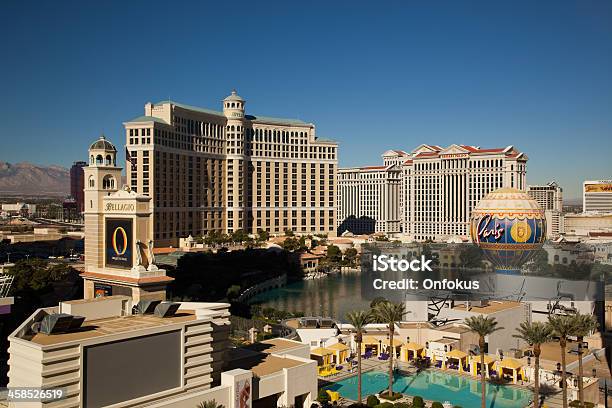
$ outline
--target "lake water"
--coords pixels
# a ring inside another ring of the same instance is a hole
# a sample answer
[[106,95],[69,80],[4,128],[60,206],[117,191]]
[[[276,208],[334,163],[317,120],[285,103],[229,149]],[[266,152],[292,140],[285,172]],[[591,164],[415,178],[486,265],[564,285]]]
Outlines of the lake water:
[[369,309],[369,301],[362,298],[361,293],[361,280],[359,272],[330,275],[321,279],[307,280],[292,283],[282,288],[278,288],[258,295],[251,300],[250,304],[258,304],[264,307],[271,307],[292,312],[302,312],[308,316],[325,316],[344,320],[344,316],[352,310]]
[[[344,321],[347,313],[356,310],[368,310],[372,299],[381,295],[392,301],[417,300],[427,301],[428,297],[445,297],[448,291],[429,291],[421,289],[409,291],[391,290],[373,290],[372,283],[374,277],[380,277],[386,280],[394,280],[409,277],[423,282],[425,278],[437,280],[444,278],[450,280],[478,279],[481,289],[477,291],[453,291],[453,299],[463,301],[469,297],[481,296],[490,299],[516,299],[518,293],[522,293],[523,299],[534,299],[551,298],[557,295],[558,278],[549,278],[498,273],[460,271],[452,269],[442,271],[438,270],[431,272],[416,272],[409,275],[399,272],[370,273],[350,272],[330,275],[324,278],[294,282],[282,288],[278,288],[258,295],[251,300],[251,304],[258,304],[262,306],[293,312],[302,312],[307,316],[325,316]],[[589,288],[588,282],[564,281],[564,287],[571,287],[571,293],[584,293],[582,287]]]

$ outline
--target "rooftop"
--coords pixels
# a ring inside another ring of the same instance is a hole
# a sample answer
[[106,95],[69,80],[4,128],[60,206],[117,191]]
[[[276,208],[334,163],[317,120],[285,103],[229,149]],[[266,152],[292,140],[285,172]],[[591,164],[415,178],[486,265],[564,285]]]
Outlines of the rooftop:
[[262,352],[267,354],[276,353],[281,353],[285,351],[304,346],[302,343],[290,340],[279,338],[275,338],[256,343],[255,343],[245,347],[247,350]]
[[260,377],[274,373],[280,371],[284,368],[290,368],[302,365],[305,363],[302,361],[284,357],[279,357],[271,355],[267,355],[260,361],[254,365],[248,368],[252,370],[255,376]]
[[160,118],[155,117],[151,116],[140,116],[135,118],[128,121],[126,122],[155,122],[164,124],[169,125],[166,121]]
[[84,322],[80,329],[65,333],[61,333],[48,335],[41,333],[34,334],[29,340],[34,343],[44,346],[66,343],[99,337],[106,336],[132,331],[165,326],[197,320],[193,310],[180,310],[173,316],[163,318],[153,315],[133,315],[94,320],[89,320]]
[[454,343],[458,341],[457,339],[443,338],[442,338],[435,340],[429,342],[431,343],[450,344]]
[[100,150],[111,151],[116,152],[117,151],[115,146],[109,141],[108,141],[104,135],[101,135],[98,140],[97,140],[93,143],[90,146],[90,150]]
[[[299,119],[270,117],[251,115],[245,115],[246,119],[254,123],[282,124],[289,125],[311,125]],[[171,104],[177,107],[184,109],[216,116],[225,118],[224,112],[199,107],[185,104],[171,100],[164,100],[153,104],[156,106],[158,105]]]

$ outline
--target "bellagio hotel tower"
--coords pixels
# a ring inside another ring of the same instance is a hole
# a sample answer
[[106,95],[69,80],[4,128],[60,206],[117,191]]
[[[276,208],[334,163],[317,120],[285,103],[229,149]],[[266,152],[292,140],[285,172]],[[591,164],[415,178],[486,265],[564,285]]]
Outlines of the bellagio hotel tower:
[[154,236],[157,245],[177,245],[179,237],[200,237],[211,231],[230,233],[240,229],[252,234],[262,230],[278,235],[289,228],[298,234],[335,234],[335,209],[337,160],[338,146],[336,142],[315,137],[315,125],[298,120],[258,116],[245,114],[245,100],[233,91],[223,102],[222,112],[187,105],[171,101],[145,104],[145,115],[124,123],[128,158],[126,165],[127,180],[132,189],[153,198],[154,214]]

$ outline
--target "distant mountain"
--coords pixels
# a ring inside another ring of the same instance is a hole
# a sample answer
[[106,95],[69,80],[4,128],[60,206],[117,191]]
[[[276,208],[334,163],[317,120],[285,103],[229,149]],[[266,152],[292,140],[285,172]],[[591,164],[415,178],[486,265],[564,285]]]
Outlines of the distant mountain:
[[54,165],[48,166],[42,166],[25,162],[13,164],[0,161],[0,195],[5,194],[15,195],[15,194],[48,196],[49,195],[59,195],[57,196],[69,195],[70,191],[70,177],[69,170],[63,167]]

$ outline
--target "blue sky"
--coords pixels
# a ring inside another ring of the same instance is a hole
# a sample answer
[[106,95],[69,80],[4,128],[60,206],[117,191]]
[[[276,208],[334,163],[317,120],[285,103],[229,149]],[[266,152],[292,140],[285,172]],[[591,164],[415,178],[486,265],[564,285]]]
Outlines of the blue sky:
[[87,144],[102,132],[123,147],[122,121],[142,114],[144,102],[170,98],[186,103],[220,110],[220,101],[234,87],[247,101],[247,111],[254,114],[293,117],[316,123],[318,136],[339,140],[341,166],[377,164],[383,151],[391,147],[409,150],[422,143],[445,145],[456,143],[495,147],[513,144],[528,155],[528,183],[556,180],[564,187],[566,197],[579,197],[582,179],[612,177],[612,3],[608,1],[548,1],[320,2],[203,2],[111,1],[102,3],[5,1],[0,4],[0,69],[1,81],[0,161],[65,165],[86,157]]

